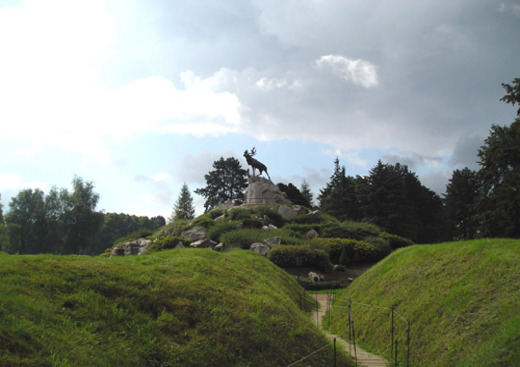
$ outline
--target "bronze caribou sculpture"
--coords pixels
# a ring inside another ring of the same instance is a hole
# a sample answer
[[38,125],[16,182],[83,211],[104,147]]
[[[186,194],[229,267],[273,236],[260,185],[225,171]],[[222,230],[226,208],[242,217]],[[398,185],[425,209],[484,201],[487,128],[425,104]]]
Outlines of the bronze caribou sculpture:
[[252,167],[253,173],[253,177],[255,174],[255,169],[259,169],[259,175],[261,175],[264,170],[269,179],[270,180],[271,180],[267,170],[267,167],[265,165],[254,158],[253,157],[256,153],[255,147],[253,147],[250,154],[247,149],[244,153],[244,158],[245,156],[247,163]]

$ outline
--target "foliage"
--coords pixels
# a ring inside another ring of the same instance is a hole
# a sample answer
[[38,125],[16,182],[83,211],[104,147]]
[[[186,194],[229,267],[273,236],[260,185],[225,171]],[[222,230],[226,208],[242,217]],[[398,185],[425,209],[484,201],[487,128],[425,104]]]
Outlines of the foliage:
[[147,253],[149,253],[166,250],[175,248],[180,242],[184,247],[188,247],[191,241],[182,237],[170,236],[165,236],[167,237],[162,237],[155,240],[151,245]]
[[133,232],[114,241],[114,244],[118,244],[120,243],[127,242],[135,240],[142,238],[146,238],[151,236],[153,235],[155,231],[148,229],[140,229],[140,230]]
[[161,227],[158,231],[154,233],[153,237],[156,238],[167,236],[182,236],[183,233],[190,228],[191,222],[187,220],[176,220],[169,223],[165,226]]
[[477,224],[475,220],[479,188],[479,184],[476,172],[466,167],[462,170],[455,170],[452,175],[446,188],[446,192],[444,202],[448,223],[450,223],[450,233],[452,238],[461,240],[472,239],[477,236]]
[[283,226],[285,224],[285,220],[283,218],[278,212],[278,210],[279,206],[259,206],[254,208],[254,213],[258,215],[258,216],[262,218],[265,217],[269,218],[269,221],[271,221],[273,225],[279,228]]
[[201,215],[191,222],[190,228],[197,226],[201,226],[207,229],[208,229],[214,225],[215,225],[215,221],[211,218],[211,216],[206,213],[202,215]]
[[[305,313],[298,308],[302,290],[291,277],[268,261],[249,251],[240,251],[223,254],[208,250],[180,250],[164,251],[142,256],[114,258],[39,255],[35,256],[0,255],[0,292],[2,296],[0,310],[0,366],[248,366],[254,361],[255,366],[286,366],[327,344],[325,337],[318,331]],[[331,346],[307,361],[310,366],[329,366],[334,363]],[[340,354],[338,364],[349,365],[344,356]]]
[[[410,335],[411,341],[410,356],[411,366],[517,366],[520,359],[520,317],[518,312],[520,295],[518,280],[520,276],[520,242],[516,240],[485,239],[431,245],[411,246],[398,250],[374,266],[338,295],[336,305],[332,312],[332,333],[344,330],[344,323],[347,318],[347,305],[351,302],[351,315],[356,321],[356,340],[361,341],[368,349],[388,352],[390,339],[389,324],[389,310],[392,306],[400,316],[395,318],[395,336],[401,336],[400,347],[405,346],[406,324],[403,319],[411,323]],[[406,348],[399,348],[399,359],[404,364]]]
[[391,249],[386,241],[380,242],[371,237],[366,241],[361,241],[353,239],[343,238],[317,238],[312,241],[314,243],[325,245],[329,254],[330,261],[335,264],[344,265],[349,265],[376,261],[380,260],[390,253]]
[[351,238],[361,240],[369,236],[378,236],[381,231],[377,226],[369,223],[361,222],[345,221],[347,222],[335,223],[327,223],[321,227],[321,231],[318,231],[321,237],[328,237],[333,238],[337,237],[346,238]]
[[244,196],[244,191],[247,186],[247,170],[243,169],[237,159],[232,157],[225,159],[222,157],[213,163],[214,170],[205,175],[206,187],[195,190],[196,193],[202,196],[206,199],[204,206],[206,212],[228,201],[238,204],[242,203]]
[[226,249],[233,248],[249,249],[251,244],[258,242],[262,242],[267,238],[274,236],[271,231],[266,231],[259,229],[239,229],[234,231],[225,233],[220,236],[220,240],[224,245]]
[[309,183],[304,179],[300,187],[300,191],[304,199],[308,204],[308,208],[312,208],[313,206],[313,199],[314,201],[313,195],[310,189]]
[[250,209],[237,207],[238,208],[233,208],[229,211],[229,215],[232,221],[233,220],[239,220],[250,219],[252,215],[252,211]]
[[309,200],[304,196],[303,195],[298,188],[291,183],[287,184],[279,183],[277,185],[281,192],[285,193],[287,195],[287,199],[291,201],[294,205],[301,205],[305,207],[310,208],[311,204]]
[[182,187],[178,198],[175,204],[174,203],[174,208],[171,216],[170,221],[177,219],[190,220],[194,219],[195,215],[195,207],[193,202],[193,198],[190,192],[186,183],[184,183]]
[[396,249],[413,245],[414,243],[410,240],[387,232],[383,232],[379,234],[379,237],[384,239],[384,240],[388,242],[392,249]]
[[268,253],[267,258],[280,267],[298,267],[298,259],[302,260],[300,266],[314,267],[323,271],[327,271],[331,270],[332,266],[330,262],[328,254],[324,250],[312,248],[310,245],[279,245],[271,249]]
[[221,242],[221,236],[225,233],[237,230],[237,226],[238,226],[240,222],[236,221],[219,221],[221,222],[216,222],[215,225],[209,228],[206,235],[209,239],[217,242]]
[[518,103],[519,107],[517,111],[517,116],[520,116],[520,78],[515,78],[512,83],[513,85],[502,83],[502,87],[506,90],[507,94],[500,99],[500,100],[513,105],[513,106]]
[[499,236],[520,238],[520,117],[508,127],[493,125],[490,134],[478,153],[480,169],[478,175],[480,182],[480,193],[477,218],[482,236],[488,236],[492,237]]

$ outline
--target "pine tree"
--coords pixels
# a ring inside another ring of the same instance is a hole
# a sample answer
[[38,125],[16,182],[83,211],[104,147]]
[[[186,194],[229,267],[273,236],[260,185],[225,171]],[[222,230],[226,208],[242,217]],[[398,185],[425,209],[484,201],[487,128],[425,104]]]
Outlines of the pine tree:
[[301,185],[300,190],[300,191],[302,195],[308,203],[308,206],[310,209],[313,205],[313,195],[310,189],[308,182],[304,179]]
[[174,206],[171,217],[168,219],[171,221],[182,219],[183,220],[190,220],[194,219],[195,215],[195,208],[193,203],[193,199],[191,194],[186,183],[184,183],[181,189],[180,194]]

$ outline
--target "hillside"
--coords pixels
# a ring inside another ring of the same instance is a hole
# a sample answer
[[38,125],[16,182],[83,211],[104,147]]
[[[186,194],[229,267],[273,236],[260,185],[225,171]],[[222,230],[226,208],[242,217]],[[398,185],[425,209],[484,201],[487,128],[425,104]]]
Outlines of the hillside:
[[[302,290],[290,276],[266,259],[249,251],[234,251],[224,254],[209,250],[180,249],[163,251],[143,256],[104,258],[74,256],[28,255],[24,256],[0,254],[0,366],[276,366],[285,366],[323,346],[327,341],[317,330],[310,319],[298,306]],[[331,366],[333,353],[320,353],[308,362],[315,366]]]
[[[503,239],[497,240],[484,240],[413,246],[397,250],[357,279],[339,295],[336,305],[345,306],[352,300],[352,317],[355,321],[357,340],[374,350],[388,355],[391,343],[389,307],[395,306],[395,334],[401,337],[399,359],[406,361],[406,325],[403,318],[411,322],[410,341],[410,360],[412,366],[520,366],[520,241]],[[348,316],[346,307],[335,307],[332,314],[333,332],[340,333],[344,327]]]

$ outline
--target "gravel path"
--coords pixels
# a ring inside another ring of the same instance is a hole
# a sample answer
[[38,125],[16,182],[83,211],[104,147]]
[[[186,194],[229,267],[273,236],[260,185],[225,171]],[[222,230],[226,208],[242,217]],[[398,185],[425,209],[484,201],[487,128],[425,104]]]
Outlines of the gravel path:
[[354,353],[354,345],[343,339],[324,330],[321,325],[323,316],[325,315],[328,307],[329,300],[332,295],[326,294],[314,294],[313,296],[318,302],[320,306],[317,317],[317,326],[322,329],[322,331],[326,336],[332,340],[336,337],[336,343],[342,346],[346,352],[350,354],[352,358],[357,358],[358,366],[373,367],[386,367],[390,366],[387,360],[379,356],[364,350],[357,345]]

